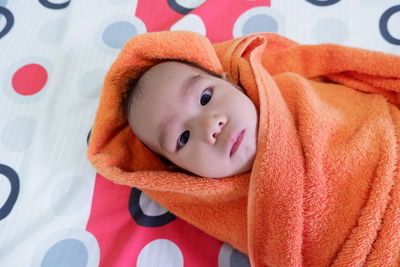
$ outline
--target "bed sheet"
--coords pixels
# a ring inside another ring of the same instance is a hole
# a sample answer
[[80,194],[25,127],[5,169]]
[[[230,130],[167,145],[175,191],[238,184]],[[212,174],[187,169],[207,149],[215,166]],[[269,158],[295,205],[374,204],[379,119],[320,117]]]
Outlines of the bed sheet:
[[0,266],[183,266],[249,267],[248,257],[225,243],[213,238],[176,217],[153,201],[138,189],[114,184],[97,174],[86,158],[86,150],[104,77],[109,67],[125,42],[136,34],[164,30],[192,30],[207,36],[215,43],[255,32],[266,31],[282,34],[298,42],[311,44],[329,42],[376,50],[400,55],[400,0],[379,1],[373,0],[174,0],[88,0],[84,1],[64,0],[14,1],[0,0]]

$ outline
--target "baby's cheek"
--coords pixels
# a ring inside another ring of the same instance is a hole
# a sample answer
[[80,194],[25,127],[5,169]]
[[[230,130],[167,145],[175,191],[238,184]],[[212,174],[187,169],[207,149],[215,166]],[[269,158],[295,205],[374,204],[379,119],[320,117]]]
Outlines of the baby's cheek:
[[192,152],[188,149],[184,149],[178,152],[179,155],[176,158],[175,160],[176,164],[182,168],[186,169],[188,170],[193,168],[190,167],[197,165],[198,163],[198,157],[195,151],[193,152]]
[[244,152],[244,158],[243,162],[244,166],[248,166],[246,168],[250,169],[253,164],[254,161],[256,156],[257,148],[255,144],[255,143],[253,144],[249,144],[244,148],[246,148]]

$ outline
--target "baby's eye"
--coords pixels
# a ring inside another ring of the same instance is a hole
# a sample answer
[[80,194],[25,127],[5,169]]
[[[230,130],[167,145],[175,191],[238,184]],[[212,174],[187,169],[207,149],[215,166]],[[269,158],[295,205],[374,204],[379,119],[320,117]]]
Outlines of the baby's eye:
[[200,102],[203,107],[205,105],[211,100],[212,94],[213,93],[211,88],[206,88],[208,89],[204,90],[201,96]]
[[182,133],[179,138],[177,144],[177,149],[179,149],[185,145],[188,141],[190,134],[190,132],[188,131],[186,131]]

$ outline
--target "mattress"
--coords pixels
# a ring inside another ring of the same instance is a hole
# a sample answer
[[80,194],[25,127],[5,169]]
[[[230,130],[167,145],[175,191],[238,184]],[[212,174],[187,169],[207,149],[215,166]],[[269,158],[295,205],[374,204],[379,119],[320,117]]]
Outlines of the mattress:
[[210,236],[173,215],[138,189],[114,184],[97,173],[86,158],[86,150],[105,74],[125,42],[133,36],[141,33],[165,30],[190,30],[205,35],[214,43],[257,32],[276,32],[304,44],[337,43],[400,55],[400,2],[396,0],[377,1],[373,0],[223,0],[123,0],[81,1],[59,0],[18,1],[0,0],[0,266],[137,266],[141,267],[164,266],[195,266],[240,267],[250,266],[247,256],[225,243]]

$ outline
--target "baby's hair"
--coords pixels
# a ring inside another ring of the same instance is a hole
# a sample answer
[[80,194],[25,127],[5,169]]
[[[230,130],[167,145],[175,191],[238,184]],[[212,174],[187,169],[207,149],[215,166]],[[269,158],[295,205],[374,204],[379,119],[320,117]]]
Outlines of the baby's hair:
[[[128,80],[126,84],[127,90],[125,90],[122,94],[122,110],[125,117],[125,118],[129,118],[128,117],[133,100],[138,96],[141,90],[140,84],[140,80],[143,75],[148,69],[140,75],[136,77],[134,77]],[[214,77],[221,78],[221,75],[214,72],[195,63],[187,61],[188,60],[178,59],[167,59],[169,60],[164,60],[159,63],[166,62],[176,62],[185,64],[199,69]]]
[[128,118],[129,113],[132,102],[132,98],[136,97],[139,92],[138,82],[143,74],[137,77],[133,78],[132,78],[127,81],[126,86],[127,90],[125,90],[122,94],[122,110],[125,117],[126,118]]

